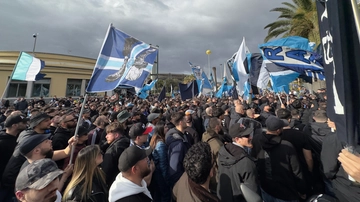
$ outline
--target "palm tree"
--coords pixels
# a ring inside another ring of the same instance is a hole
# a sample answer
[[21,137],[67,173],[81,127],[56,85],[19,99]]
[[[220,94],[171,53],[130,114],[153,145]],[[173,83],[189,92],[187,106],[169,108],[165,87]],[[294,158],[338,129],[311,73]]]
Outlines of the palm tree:
[[291,36],[300,36],[306,38],[315,43],[318,44],[320,43],[320,39],[317,13],[316,4],[316,0],[292,0],[294,3],[283,2],[284,7],[278,7],[269,11],[274,12],[279,12],[281,13],[277,21],[274,22],[267,25],[264,29],[269,29],[268,34],[265,39],[265,43],[266,42],[273,38],[280,36],[284,37]]

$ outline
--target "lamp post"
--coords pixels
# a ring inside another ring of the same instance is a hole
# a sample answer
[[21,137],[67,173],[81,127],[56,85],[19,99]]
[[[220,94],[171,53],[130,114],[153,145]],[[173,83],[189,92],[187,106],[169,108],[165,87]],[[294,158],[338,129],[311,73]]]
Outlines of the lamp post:
[[208,55],[208,63],[209,75],[209,77],[211,73],[210,60],[210,54],[212,53],[211,50],[206,50],[206,54]]
[[34,35],[33,33],[34,42],[33,49],[32,53],[33,51],[33,56],[36,56],[34,54],[36,46],[37,37],[39,34],[40,33],[35,33]]

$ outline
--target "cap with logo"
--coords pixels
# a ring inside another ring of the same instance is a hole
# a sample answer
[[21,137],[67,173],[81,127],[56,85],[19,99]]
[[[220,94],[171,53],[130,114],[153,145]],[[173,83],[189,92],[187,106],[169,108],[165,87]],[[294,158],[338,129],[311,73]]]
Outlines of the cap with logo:
[[278,131],[276,130],[281,129],[286,126],[288,126],[284,123],[285,122],[277,117],[273,116],[269,116],[265,122],[267,130],[272,131]]
[[118,167],[121,172],[124,172],[128,170],[135,165],[138,161],[142,160],[147,157],[151,154],[152,150],[151,148],[147,149],[142,149],[135,145],[132,145],[124,150],[119,159]]
[[19,114],[17,115],[11,115],[5,120],[4,125],[6,127],[10,127],[14,124],[20,123],[22,122],[24,123],[28,121],[29,119],[23,114]]
[[126,110],[121,111],[117,116],[117,119],[119,123],[124,123],[127,119],[131,117],[131,114]]
[[51,134],[36,134],[32,135],[29,135],[24,137],[19,144],[19,150],[22,155],[25,155],[32,151],[33,149],[44,141],[50,138]]
[[234,124],[230,126],[229,130],[229,134],[232,138],[239,137],[244,137],[250,135],[253,131],[253,129],[251,128],[246,128],[239,123],[234,123]]
[[129,132],[129,136],[132,138],[134,138],[138,136],[145,135],[149,134],[153,129],[152,127],[146,127],[146,125],[142,123],[136,123],[130,128]]
[[53,160],[46,158],[45,159],[37,160],[33,162],[20,171],[19,175],[17,177],[15,185],[16,191],[18,191],[23,190],[28,188],[31,189],[39,190],[43,189],[47,186],[53,181],[60,175],[64,172],[58,168],[56,164]]

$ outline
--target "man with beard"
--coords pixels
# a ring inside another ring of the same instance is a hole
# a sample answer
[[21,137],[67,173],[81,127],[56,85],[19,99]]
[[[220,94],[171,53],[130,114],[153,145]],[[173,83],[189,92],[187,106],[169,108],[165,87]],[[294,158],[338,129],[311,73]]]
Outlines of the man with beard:
[[[10,159],[17,144],[16,140],[19,133],[26,128],[26,125],[28,120],[24,114],[12,114],[7,117],[7,118],[4,125],[5,127],[5,131],[1,131],[0,136],[0,163],[1,161],[0,168],[0,176],[2,176],[6,166]],[[9,195],[8,193],[12,193],[11,189],[0,188],[0,201],[7,201],[7,197],[12,197],[11,194]]]
[[[2,189],[5,189],[14,190],[16,178],[20,171],[20,169],[23,164],[26,160],[26,159],[19,151],[19,145],[26,137],[31,136],[35,134],[43,134],[48,133],[48,127],[49,129],[51,123],[50,118],[46,113],[40,113],[31,117],[30,122],[29,129],[27,130],[22,131],[17,139],[17,141],[18,145],[16,146],[14,151],[9,161],[6,165],[5,169],[2,175],[1,184]],[[12,192],[8,192],[12,194],[14,193]]]
[[61,195],[58,190],[59,182],[59,176],[64,172],[57,168],[56,164],[50,159],[42,159],[32,163],[21,171],[18,176],[16,180],[16,197],[18,201],[25,202],[61,202]]
[[[49,138],[50,138],[51,134],[37,134],[25,137],[23,141],[19,145],[19,150],[22,155],[26,157],[27,161],[25,161],[20,170],[20,171],[33,162],[42,159],[46,158],[53,159],[54,161],[63,159],[69,156],[71,149],[70,145],[74,142],[72,138],[70,143],[66,149],[62,150],[53,151],[52,142]],[[66,168],[64,174],[63,174],[58,188],[61,190],[68,177],[71,175],[72,169],[72,165]]]
[[[68,144],[69,139],[74,136],[74,127],[75,129],[77,122],[77,118],[73,116],[75,115],[69,114],[67,115],[63,115],[60,121],[60,126],[55,133],[52,139],[53,143],[53,145],[52,145],[54,150],[61,150],[66,148]],[[64,165],[64,161],[62,160],[56,162],[59,168],[62,168]]]
[[143,178],[151,174],[150,161],[148,157],[152,151],[151,149],[144,150],[134,145],[124,150],[119,159],[118,167],[121,172],[117,175],[115,180],[112,184],[109,191],[109,202],[152,202],[152,196],[147,188],[147,184]]

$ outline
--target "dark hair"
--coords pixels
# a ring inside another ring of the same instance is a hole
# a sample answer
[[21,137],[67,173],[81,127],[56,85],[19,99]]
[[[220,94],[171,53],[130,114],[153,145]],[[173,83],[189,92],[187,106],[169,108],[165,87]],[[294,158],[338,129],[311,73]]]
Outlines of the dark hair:
[[223,109],[219,107],[215,107],[215,109],[214,107],[212,113],[213,117],[217,117],[218,118],[225,113]]
[[283,108],[277,110],[277,117],[281,119],[288,119],[292,118],[291,113],[289,110],[285,109],[281,109]]
[[214,117],[212,117],[211,119],[210,117],[209,124],[209,128],[213,130],[214,130],[216,126],[221,125],[221,124],[218,118]]
[[117,133],[123,135],[124,135],[124,132],[123,125],[118,122],[114,122],[112,123],[106,127],[106,131],[107,135],[109,133]]
[[151,139],[150,143],[150,147],[153,149],[155,148],[158,141],[163,141],[165,144],[165,135],[164,131],[165,123],[164,121],[159,121],[156,125],[154,130],[154,134]]
[[171,122],[176,126],[178,126],[181,120],[183,120],[183,119],[185,115],[183,112],[175,112],[177,113],[173,113],[171,116]]
[[291,111],[291,115],[294,116],[298,116],[299,115],[300,116],[299,110],[295,109],[294,109],[292,110]]
[[295,99],[291,105],[296,109],[301,109],[302,108],[302,104],[300,100],[296,99],[296,101]]
[[209,144],[204,142],[198,142],[191,147],[186,154],[183,162],[185,171],[190,179],[197,184],[204,184],[207,180],[210,174],[211,168],[212,170],[212,156],[211,149]]

